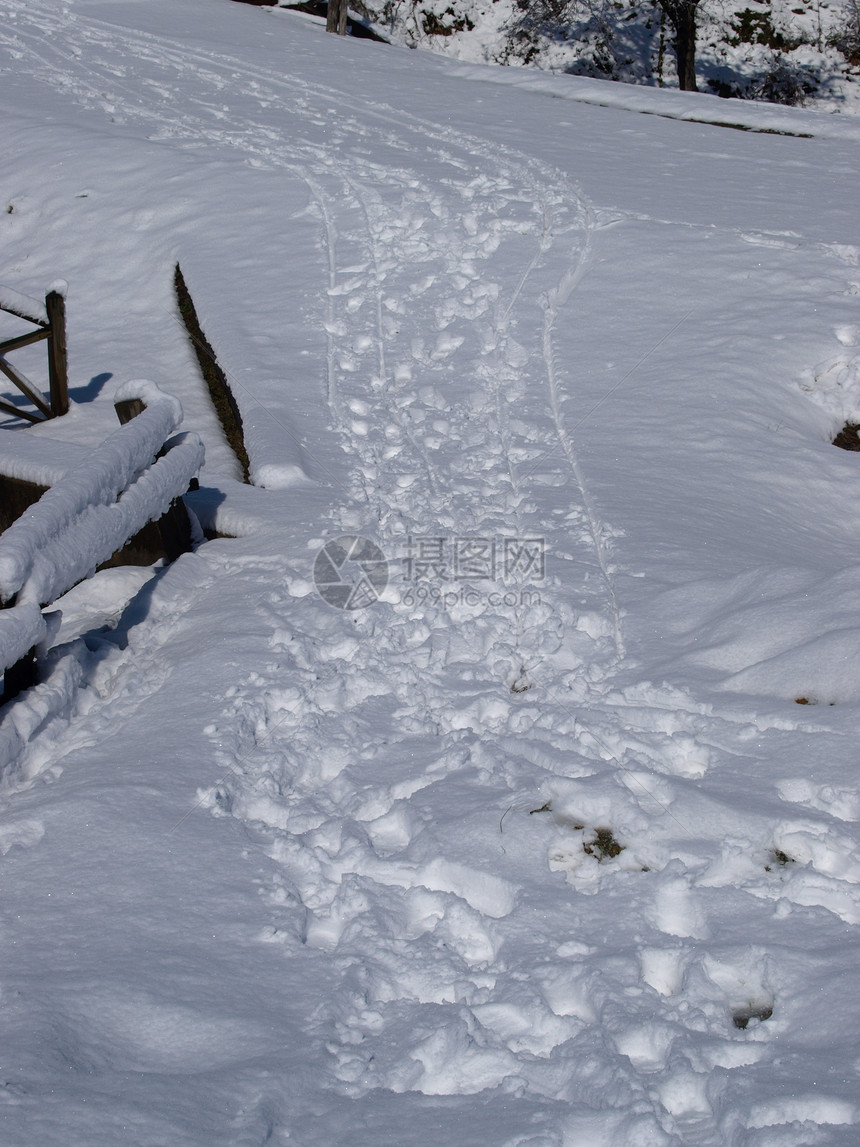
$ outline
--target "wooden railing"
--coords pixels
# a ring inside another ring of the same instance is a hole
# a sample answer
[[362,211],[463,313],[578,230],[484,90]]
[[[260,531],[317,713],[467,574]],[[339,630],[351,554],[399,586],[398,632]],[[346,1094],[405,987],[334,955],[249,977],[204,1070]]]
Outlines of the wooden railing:
[[123,425],[68,473],[5,531],[0,539],[0,669],[5,674],[1,704],[37,682],[36,651],[47,640],[49,628],[41,609],[92,574],[149,521],[159,521],[168,561],[192,548],[190,520],[181,499],[204,462],[203,446],[196,434],[172,434],[183,418],[180,403],[149,382],[128,383],[119,394],[118,414]]
[[[35,407],[35,412],[19,407],[0,399],[0,410],[33,423],[60,416],[69,411],[65,314],[65,299],[62,290],[52,288],[46,296],[44,308],[35,300],[4,287],[0,287],[0,309],[36,326],[36,330],[0,342],[0,370]],[[47,340],[49,392],[48,402],[40,391],[21,371],[6,360],[6,354],[43,340]]]

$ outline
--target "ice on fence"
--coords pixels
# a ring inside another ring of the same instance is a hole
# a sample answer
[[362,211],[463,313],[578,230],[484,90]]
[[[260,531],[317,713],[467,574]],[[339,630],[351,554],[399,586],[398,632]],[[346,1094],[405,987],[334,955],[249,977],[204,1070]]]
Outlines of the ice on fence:
[[166,444],[167,453],[133,482],[117,502],[107,505],[89,505],[70,522],[68,528],[53,536],[34,556],[29,577],[21,592],[22,600],[41,604],[51,601],[82,579],[90,575],[146,523],[162,516],[175,498],[184,492],[204,462],[204,447],[197,434],[183,433]]
[[[72,522],[86,513],[89,507],[114,503],[119,494],[151,463],[167,438],[182,421],[182,408],[178,400],[161,392],[154,383],[135,381],[119,389],[117,399],[140,398],[148,404],[143,412],[113,434],[64,476],[62,484],[51,489],[6,530],[0,542],[0,598],[7,600],[19,592],[27,580],[41,551],[66,531]],[[171,497],[184,492],[184,488],[174,490]]]
[[11,312],[38,324],[48,325],[48,318],[44,303],[30,297],[10,287],[0,284],[0,309]]
[[[119,398],[140,398],[149,404],[143,412],[111,436],[64,476],[62,484],[51,489],[5,532],[0,542],[0,595],[6,601],[18,594],[17,605],[0,613],[0,661],[6,669],[44,639],[47,631],[40,608],[94,571],[149,521],[164,515],[174,498],[183,494],[204,463],[204,446],[196,435],[184,433],[164,441],[182,420],[181,404],[150,383],[135,382],[120,389]],[[164,456],[150,464],[164,445]]]
[[26,602],[0,612],[0,671],[12,666],[45,638],[47,631],[47,626],[37,602]]

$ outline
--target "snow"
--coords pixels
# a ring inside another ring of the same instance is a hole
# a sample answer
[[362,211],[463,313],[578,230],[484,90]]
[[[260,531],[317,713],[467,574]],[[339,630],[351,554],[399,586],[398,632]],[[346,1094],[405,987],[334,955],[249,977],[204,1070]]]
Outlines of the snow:
[[0,309],[8,311],[20,317],[41,325],[48,325],[48,319],[45,304],[9,287],[0,285]]
[[0,658],[4,669],[13,665],[27,654],[29,650],[41,642],[46,634],[46,626],[37,602],[21,603],[9,609],[4,609],[0,615]]
[[61,440],[52,440],[48,444],[33,434],[7,434],[3,436],[2,452],[0,456],[0,468],[5,476],[46,487],[58,484],[65,473],[81,463],[87,454],[86,448]]
[[[64,618],[4,609],[0,624],[46,646],[40,683],[0,711],[1,1123],[8,1144],[259,1144],[523,1147],[852,1144],[857,1139],[859,878],[856,457],[829,444],[844,421],[860,420],[858,139],[851,118],[495,68],[328,35],[310,18],[218,0],[0,0],[7,161],[0,176],[5,283],[32,297],[60,274],[66,281],[72,413],[34,428],[0,425],[0,459],[17,473],[62,473],[55,516],[5,532],[4,592],[53,569],[79,576],[127,499],[151,510],[201,464],[200,446],[185,436],[145,474],[163,434],[200,435],[207,459],[189,506],[217,537],[165,568],[98,572],[55,603]],[[171,291],[177,262],[242,413],[254,484],[245,485],[213,413]],[[316,559],[328,543],[360,535],[387,558],[389,585],[363,609],[333,609],[313,584]],[[142,373],[172,394],[117,432],[113,401]],[[103,450],[97,478],[68,484],[82,450]],[[76,551],[48,549],[70,517],[82,521]],[[132,488],[112,509],[121,476]]]
[[585,78],[577,79],[574,84],[568,76],[558,76],[528,69],[491,67],[475,63],[461,63],[449,69],[463,78],[513,86],[526,91],[542,92],[555,98],[604,107],[614,107],[664,117],[752,130],[857,141],[860,137],[860,121],[825,110],[802,110],[769,103],[758,103],[737,99],[715,99],[707,94],[654,89]]
[[[53,487],[6,530],[0,542],[0,597],[6,601],[21,593],[21,599],[45,604],[91,573],[143,525],[161,516],[174,498],[182,494],[203,464],[204,450],[198,437],[187,435],[164,442],[183,419],[182,406],[176,399],[147,380],[132,380],[117,391],[117,401],[139,398],[147,404],[145,409],[64,474],[60,484]],[[150,466],[163,445],[166,449],[165,457]]]
[[[132,482],[115,503],[90,505],[73,516],[34,553],[26,580],[20,592],[21,601],[51,602],[83,578],[88,577],[150,521],[157,521],[167,510],[175,498],[179,497],[199,471],[204,459],[204,447],[197,436],[184,433],[165,442],[165,455]],[[24,515],[12,526],[33,522]],[[66,476],[57,491],[68,490]]]
[[[662,114],[662,100],[649,101],[647,89],[678,89],[671,21],[664,17],[657,3],[640,3],[636,0],[569,0],[565,3],[521,3],[515,0],[424,0],[423,5],[376,4],[369,0],[363,4],[363,15],[384,38],[473,64],[504,64],[506,77],[519,73],[529,85],[538,71],[567,77],[593,77],[592,98],[601,103],[600,88],[611,106],[630,97],[614,92],[614,87],[633,85],[644,90],[646,104]],[[750,101],[769,101],[852,115],[860,111],[860,88],[857,65],[835,47],[850,23],[849,5],[841,0],[813,4],[808,0],[759,0],[760,7],[751,9],[744,0],[705,0],[696,7],[696,71],[699,90],[732,97],[728,104],[743,118]]]

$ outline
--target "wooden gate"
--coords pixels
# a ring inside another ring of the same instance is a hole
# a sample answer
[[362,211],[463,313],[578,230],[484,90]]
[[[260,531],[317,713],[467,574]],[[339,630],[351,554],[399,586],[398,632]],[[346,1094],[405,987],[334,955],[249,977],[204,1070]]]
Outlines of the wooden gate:
[[[63,415],[69,410],[65,316],[65,299],[61,291],[53,289],[46,295],[44,308],[35,300],[4,287],[0,287],[0,309],[36,326],[36,330],[0,342],[0,370],[35,407],[35,411],[21,408],[0,399],[0,410],[34,423]],[[47,340],[49,388],[49,398],[47,402],[41,392],[21,371],[6,360],[6,354],[43,340]]]

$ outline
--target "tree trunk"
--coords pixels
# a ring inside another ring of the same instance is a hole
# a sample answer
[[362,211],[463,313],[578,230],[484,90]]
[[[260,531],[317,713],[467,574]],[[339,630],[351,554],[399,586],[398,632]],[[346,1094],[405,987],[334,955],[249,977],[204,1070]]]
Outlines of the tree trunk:
[[347,18],[348,0],[328,0],[327,7],[327,15],[326,32],[335,33],[342,36],[346,35],[347,25]]
[[698,91],[695,69],[696,29],[696,11],[700,0],[660,0],[660,5],[672,25],[675,34],[674,39],[679,87],[683,91]]

